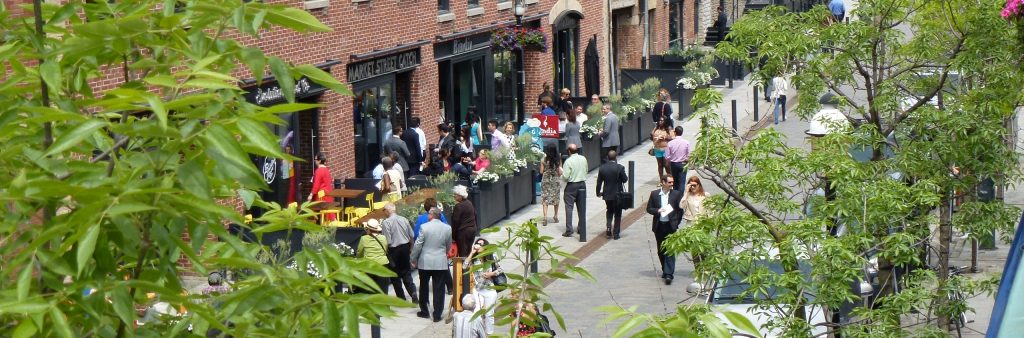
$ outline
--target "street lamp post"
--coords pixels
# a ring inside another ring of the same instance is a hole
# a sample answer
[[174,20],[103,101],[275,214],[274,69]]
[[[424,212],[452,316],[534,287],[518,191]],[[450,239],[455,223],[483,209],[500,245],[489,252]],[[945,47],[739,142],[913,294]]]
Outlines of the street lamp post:
[[[525,120],[524,88],[525,84],[525,74],[523,68],[523,50],[521,45],[515,52],[516,80],[516,115],[517,121],[521,122]],[[516,21],[516,30],[518,31],[523,28],[522,19],[526,12],[526,6],[523,0],[516,0],[516,3],[514,7],[514,14]]]

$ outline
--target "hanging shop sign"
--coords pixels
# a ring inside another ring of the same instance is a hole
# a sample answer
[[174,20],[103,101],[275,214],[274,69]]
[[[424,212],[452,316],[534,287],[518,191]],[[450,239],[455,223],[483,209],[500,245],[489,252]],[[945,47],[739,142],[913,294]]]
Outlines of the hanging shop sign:
[[347,66],[347,78],[349,83],[353,83],[371,78],[412,69],[420,65],[421,60],[419,47],[415,49],[406,51],[360,62],[352,63]]
[[[265,77],[260,85],[255,85],[256,81],[251,79],[242,82],[243,89],[247,91],[244,96],[247,101],[262,106],[267,106],[285,102],[286,101],[283,90],[280,86],[275,77]],[[320,85],[306,77],[301,77],[295,81],[294,95],[296,99],[306,98],[319,95],[326,91],[326,87]],[[330,67],[339,63],[339,61],[332,61],[314,66],[329,72]]]
[[435,60],[445,59],[450,57],[473,53],[484,50],[489,48],[491,44],[491,35],[488,31],[487,33],[479,34],[470,36],[457,38],[435,44],[434,47]]

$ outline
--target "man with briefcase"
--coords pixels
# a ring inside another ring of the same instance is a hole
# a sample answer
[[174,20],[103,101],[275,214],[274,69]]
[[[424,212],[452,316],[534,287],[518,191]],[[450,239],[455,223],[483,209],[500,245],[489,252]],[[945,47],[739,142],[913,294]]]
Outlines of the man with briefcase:
[[[623,208],[631,206],[632,200],[624,190],[623,187],[628,180],[625,169],[622,165],[617,163],[617,154],[615,150],[610,150],[607,155],[608,161],[601,165],[598,172],[596,189],[597,191],[597,196],[602,198],[606,204],[606,238],[613,238],[617,241],[620,237],[621,218]],[[629,205],[622,203],[627,201]]]

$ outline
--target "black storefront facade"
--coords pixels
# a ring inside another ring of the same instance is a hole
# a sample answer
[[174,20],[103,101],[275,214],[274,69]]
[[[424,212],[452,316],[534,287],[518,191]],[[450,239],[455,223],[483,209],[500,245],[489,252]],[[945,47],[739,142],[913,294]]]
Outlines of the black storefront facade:
[[422,41],[385,50],[351,56],[347,68],[347,80],[353,91],[353,106],[352,110],[355,164],[356,177],[368,177],[373,169],[380,161],[384,142],[391,134],[392,127],[399,126],[407,127],[413,115],[412,106],[412,74],[421,63],[420,47],[428,42]]

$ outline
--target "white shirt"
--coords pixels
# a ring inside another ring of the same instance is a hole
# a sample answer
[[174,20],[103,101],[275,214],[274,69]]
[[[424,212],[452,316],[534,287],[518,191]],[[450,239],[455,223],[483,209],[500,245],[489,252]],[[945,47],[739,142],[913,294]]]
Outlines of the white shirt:
[[[669,198],[671,190],[670,189],[667,193],[664,189],[661,189],[659,193],[660,200],[661,204],[661,208],[667,208],[665,207],[671,208],[669,200]],[[669,221],[669,217],[667,216],[662,216],[659,220],[663,222],[665,222]]]
[[412,130],[416,132],[418,134],[419,142],[419,149],[422,151],[426,150],[427,144],[426,138],[425,134],[421,128],[417,127],[416,128],[412,128]]
[[379,180],[383,179],[384,171],[383,166],[382,164],[378,164],[372,171],[372,175],[374,179]]
[[788,89],[789,83],[788,85],[788,80],[781,76],[777,76],[772,79],[772,83],[773,89],[771,94],[771,98],[775,99],[783,95],[787,95]]

